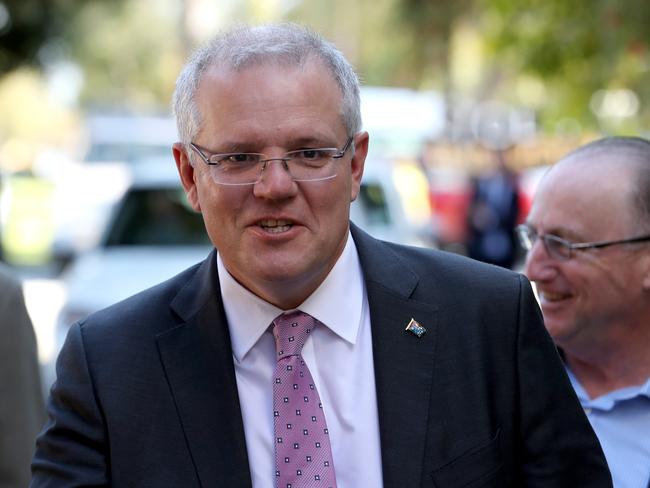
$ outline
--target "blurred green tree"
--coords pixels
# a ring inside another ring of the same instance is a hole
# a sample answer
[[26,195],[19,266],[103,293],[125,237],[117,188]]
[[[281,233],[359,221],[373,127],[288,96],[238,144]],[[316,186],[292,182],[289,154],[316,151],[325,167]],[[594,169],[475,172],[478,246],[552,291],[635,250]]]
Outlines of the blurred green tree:
[[153,0],[129,0],[118,4],[103,1],[87,2],[71,20],[67,34],[71,55],[83,68],[85,75],[85,83],[81,95],[82,106],[103,109],[108,108],[135,111],[167,111],[170,97],[174,87],[175,79],[184,57],[182,31],[179,27],[180,6]]
[[[645,0],[397,0],[324,0],[263,2],[251,0],[231,1],[222,3],[214,26],[228,24],[227,9],[245,19],[265,20],[271,4],[280,9],[272,19],[284,18],[311,26],[335,42],[356,65],[365,84],[441,89],[452,107],[461,96],[479,100],[495,98],[536,109],[543,126],[549,130],[566,123],[608,131],[633,131],[650,124],[650,11]],[[108,106],[147,110],[166,108],[176,75],[189,46],[187,7],[204,3],[197,0],[0,0],[0,76],[21,65],[44,65],[65,57],[83,68],[84,82],[81,98],[83,106]],[[454,58],[466,46],[452,47],[460,26],[469,26],[478,34],[486,53],[478,86],[462,86],[454,76],[454,66],[467,61]]]
[[[540,120],[546,123],[548,129],[560,119],[573,119],[584,125],[604,131],[634,131],[647,126],[650,121],[650,47],[650,11],[646,0],[576,0],[569,2],[561,0],[479,0],[482,11],[480,26],[495,62],[509,65],[512,72],[529,74],[543,81],[546,87],[547,97],[540,109]],[[623,95],[609,99],[609,114],[598,95],[601,90],[619,90]]]
[[82,4],[81,0],[0,0],[0,75],[23,66],[40,66],[44,60],[40,54],[48,42],[65,34],[69,21]]

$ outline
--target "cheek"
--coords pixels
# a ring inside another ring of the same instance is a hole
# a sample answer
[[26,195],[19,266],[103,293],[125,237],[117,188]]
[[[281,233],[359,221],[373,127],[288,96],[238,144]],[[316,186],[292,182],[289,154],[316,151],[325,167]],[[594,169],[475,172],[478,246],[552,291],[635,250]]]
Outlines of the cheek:
[[329,228],[336,227],[338,223],[347,225],[349,218],[349,212],[350,202],[347,196],[349,192],[348,188],[344,194],[340,188],[324,194],[321,194],[317,200],[312,199],[311,207],[318,220],[327,222]]
[[235,191],[234,189],[217,187],[208,177],[207,181],[203,181],[197,185],[197,198],[208,230],[215,238],[220,234],[226,234],[231,232],[232,227],[236,225],[238,216],[242,215],[242,210],[244,206],[245,196],[241,191]]

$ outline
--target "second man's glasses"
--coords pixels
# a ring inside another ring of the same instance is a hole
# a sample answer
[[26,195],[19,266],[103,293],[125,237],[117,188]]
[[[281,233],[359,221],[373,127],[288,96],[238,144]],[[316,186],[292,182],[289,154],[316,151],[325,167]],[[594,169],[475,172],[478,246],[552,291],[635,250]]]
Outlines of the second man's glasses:
[[524,224],[516,227],[516,232],[522,246],[526,251],[530,251],[538,239],[542,239],[544,245],[547,252],[551,255],[562,260],[569,260],[572,256],[572,252],[576,250],[581,250],[603,248],[614,245],[634,243],[650,241],[650,235],[645,235],[627,239],[579,243],[574,243],[567,240],[551,234],[539,234],[529,225]]

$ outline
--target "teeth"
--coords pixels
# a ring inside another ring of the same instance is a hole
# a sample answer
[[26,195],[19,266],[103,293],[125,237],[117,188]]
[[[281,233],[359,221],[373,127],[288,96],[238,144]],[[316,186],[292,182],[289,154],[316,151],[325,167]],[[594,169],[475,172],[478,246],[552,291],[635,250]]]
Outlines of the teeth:
[[547,292],[543,292],[542,295],[544,299],[551,302],[556,301],[558,301],[566,298],[570,296],[567,294],[563,294]]
[[260,222],[259,225],[267,231],[271,233],[278,233],[285,232],[289,230],[293,224],[291,221],[285,220],[268,219]]

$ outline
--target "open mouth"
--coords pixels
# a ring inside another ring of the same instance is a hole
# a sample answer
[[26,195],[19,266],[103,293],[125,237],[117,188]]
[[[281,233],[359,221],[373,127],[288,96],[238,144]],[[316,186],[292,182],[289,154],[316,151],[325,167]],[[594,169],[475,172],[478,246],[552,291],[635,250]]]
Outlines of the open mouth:
[[572,295],[568,293],[557,293],[545,291],[540,292],[540,296],[544,302],[551,303],[559,302],[568,299],[572,297]]
[[280,233],[285,232],[291,229],[293,225],[294,225],[292,221],[286,220],[282,220],[268,219],[268,220],[259,221],[258,225],[267,232],[272,233]]

